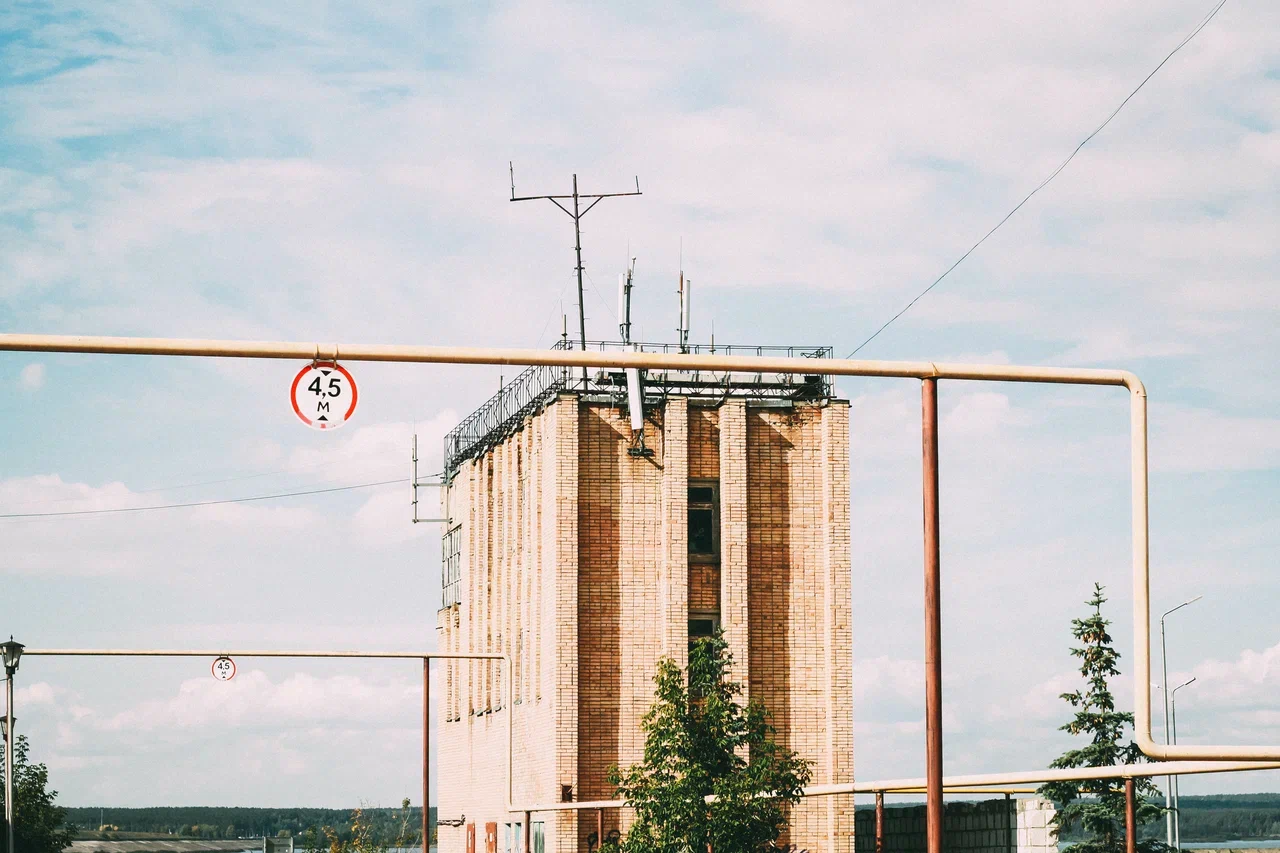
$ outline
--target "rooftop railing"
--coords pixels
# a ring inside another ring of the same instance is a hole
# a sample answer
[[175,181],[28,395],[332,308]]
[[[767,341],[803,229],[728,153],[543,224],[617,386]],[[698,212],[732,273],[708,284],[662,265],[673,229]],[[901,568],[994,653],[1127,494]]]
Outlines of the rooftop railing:
[[[588,394],[626,395],[618,371],[584,375],[582,369],[556,366],[532,366],[516,376],[444,437],[445,479],[451,479],[462,462],[485,452],[519,429],[525,419],[539,411],[564,390]],[[700,396],[718,396],[738,393],[764,398],[816,398],[833,395],[831,380],[817,369],[810,375],[725,373],[721,371],[647,371],[646,376],[646,396],[664,397],[672,392]],[[586,351],[637,351],[653,353],[746,355],[820,359],[833,358],[832,347],[763,346],[692,344],[682,350],[677,344],[625,343],[618,341],[588,341]],[[551,349],[578,349],[578,344],[561,339]]]

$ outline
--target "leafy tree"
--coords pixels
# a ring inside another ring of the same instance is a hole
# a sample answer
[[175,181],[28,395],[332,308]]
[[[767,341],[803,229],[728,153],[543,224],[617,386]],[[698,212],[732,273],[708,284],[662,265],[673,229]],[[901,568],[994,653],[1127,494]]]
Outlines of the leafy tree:
[[[398,812],[392,812],[393,823],[390,834],[380,831],[377,821],[371,818],[363,807],[351,811],[349,832],[342,832],[328,826],[321,827],[318,833],[314,827],[304,834],[304,849],[310,853],[375,853],[386,853],[389,849],[417,847],[421,842],[421,832],[415,827],[409,799],[405,798]],[[419,809],[416,816],[422,816]]]
[[[760,853],[771,849],[786,826],[789,806],[797,802],[811,775],[809,764],[776,742],[767,709],[758,701],[740,702],[741,686],[726,679],[732,659],[722,635],[698,640],[689,652],[688,683],[678,666],[669,659],[660,660],[655,678],[656,701],[642,720],[646,738],[643,761],[623,772],[615,765],[610,771],[610,781],[635,810],[637,818],[624,840],[605,839],[600,850],[618,853],[703,853]],[[704,798],[712,794],[717,798],[708,804]]]
[[[67,810],[54,804],[58,792],[48,790],[48,773],[45,764],[31,764],[28,757],[28,742],[26,737],[19,735],[16,739],[13,757],[14,787],[14,841],[16,849],[25,853],[59,853],[71,844],[74,834],[73,829],[66,823]],[[8,832],[0,809],[0,835]],[[0,742],[0,765],[2,765],[5,745]],[[4,801],[4,786],[0,784],[0,806]]]
[[[1093,610],[1085,619],[1072,619],[1072,634],[1081,645],[1070,653],[1080,660],[1080,671],[1085,681],[1085,689],[1060,695],[1076,712],[1059,730],[1091,738],[1087,746],[1067,751],[1050,764],[1054,768],[1075,768],[1140,763],[1145,759],[1135,742],[1126,739],[1126,730],[1134,724],[1133,714],[1116,710],[1108,679],[1121,673],[1117,665],[1120,657],[1107,630],[1110,623],[1100,612],[1106,600],[1103,586],[1095,582],[1093,595],[1087,603]],[[1123,779],[1098,779],[1079,782],[1055,782],[1040,787],[1040,793],[1061,805],[1053,820],[1056,836],[1079,829],[1085,838],[1071,847],[1074,853],[1122,853],[1125,849],[1125,787]],[[1135,777],[1136,823],[1139,827],[1158,818],[1164,810],[1148,801],[1159,792],[1147,777]],[[1138,840],[1135,847],[1142,853],[1162,853],[1170,848],[1161,841]]]

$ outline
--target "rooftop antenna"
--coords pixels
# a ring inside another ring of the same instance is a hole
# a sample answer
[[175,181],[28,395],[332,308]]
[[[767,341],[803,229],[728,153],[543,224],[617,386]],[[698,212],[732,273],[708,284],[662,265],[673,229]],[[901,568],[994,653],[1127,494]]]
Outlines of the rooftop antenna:
[[627,272],[619,274],[618,289],[618,308],[619,330],[623,344],[631,344],[631,293],[633,286],[634,270],[636,258],[632,257]]
[[[636,190],[632,192],[589,194],[579,192],[576,173],[572,177],[572,195],[545,195],[517,197],[515,192],[513,162],[509,160],[509,166],[512,202],[532,200],[549,200],[573,219],[575,228],[575,243],[580,335],[580,347],[585,352],[586,346],[582,252],[580,234],[580,220],[597,204],[604,198],[641,195],[637,176],[635,180]],[[559,201],[572,199],[572,211]],[[580,208],[580,200],[593,199],[584,209]],[[583,385],[587,383],[587,368],[583,366]]]
[[679,301],[678,344],[681,353],[688,353],[688,340],[690,324],[690,309],[691,281],[685,278],[683,268],[683,241],[680,237],[679,262],[679,284],[678,289]]
[[687,354],[689,350],[688,340],[689,338],[690,322],[691,279],[686,279],[682,269],[680,273],[679,290],[680,316],[678,330],[680,351]]

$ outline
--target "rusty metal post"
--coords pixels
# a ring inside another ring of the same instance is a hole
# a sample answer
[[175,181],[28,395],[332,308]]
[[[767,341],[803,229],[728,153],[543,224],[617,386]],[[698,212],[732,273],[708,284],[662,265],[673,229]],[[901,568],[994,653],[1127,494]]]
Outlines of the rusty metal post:
[[524,815],[523,838],[523,853],[531,853],[531,813],[525,810]]
[[1007,792],[1004,795],[1006,807],[1007,817],[1011,814],[1012,818],[1007,827],[1006,842],[1006,848],[1009,853],[1017,853],[1015,833],[1016,835],[1017,812],[1016,803],[1010,811],[1009,807],[1012,802],[1012,795]]
[[422,766],[422,853],[429,853],[429,764],[430,756],[429,733],[430,701],[430,662],[429,658],[424,657],[422,661],[423,667],[423,707],[422,730],[423,749]]
[[875,853],[883,853],[884,837],[884,792],[878,790],[875,794]]
[[604,842],[604,813],[603,809],[598,809],[596,813],[597,833],[597,843],[598,847],[602,846]]
[[1125,816],[1126,826],[1126,853],[1136,853],[1136,820],[1135,797],[1135,785],[1133,777],[1125,778],[1125,790],[1126,812]]
[[943,780],[941,618],[940,585],[940,538],[937,382],[936,378],[924,378],[922,382],[923,507],[925,616],[925,672],[926,690],[925,705],[926,729],[927,853],[941,853],[944,823]]

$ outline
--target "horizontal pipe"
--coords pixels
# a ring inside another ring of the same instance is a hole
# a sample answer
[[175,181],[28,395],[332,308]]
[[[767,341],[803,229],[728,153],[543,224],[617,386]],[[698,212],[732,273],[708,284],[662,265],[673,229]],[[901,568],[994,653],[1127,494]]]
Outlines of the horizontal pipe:
[[88,336],[0,334],[0,351],[50,352],[239,358],[310,359],[412,363],[518,365],[709,370],[914,378],[966,379],[1127,386],[1137,378],[1126,371],[1113,370],[934,363],[788,357],[555,350],[505,348],[351,344]]
[[[336,658],[357,659],[476,660],[494,660],[504,663],[507,708],[513,709],[512,665],[508,655],[500,653],[446,652],[376,652],[309,650],[173,650],[151,649],[40,649],[24,649],[23,655],[83,657],[211,657],[332,659]],[[513,721],[508,719],[507,775],[508,782],[507,803],[510,812],[519,810],[512,808],[513,794]]]
[[[1242,772],[1280,768],[1280,763],[1188,761],[1060,769],[1049,769],[1017,772],[943,777],[944,793],[1003,793],[1007,791],[989,787],[1045,782],[1119,778],[1138,778],[1167,775],[1183,775],[1228,772]],[[842,795],[861,793],[920,793],[926,790],[926,778],[913,778],[864,782],[811,785],[802,789],[802,797]],[[607,800],[548,804],[521,808],[520,811],[539,812],[570,811],[628,807],[626,800]],[[706,802],[715,802],[716,796],[706,796]],[[1009,793],[1025,793],[1024,789]]]
[[87,656],[91,657],[110,656],[133,657],[231,657],[254,658],[327,658],[440,660],[445,659],[472,660],[505,660],[506,655],[494,653],[408,652],[319,651],[315,650],[184,650],[142,649],[39,649],[24,649],[22,656]]
[[769,372],[805,374],[1123,386],[1130,391],[1135,685],[1135,741],[1146,756],[1161,759],[1280,761],[1280,745],[1162,745],[1151,737],[1150,641],[1147,394],[1139,378],[1129,371],[1096,369],[796,358],[713,354],[685,354],[391,345],[349,345],[316,343],[49,335],[0,334],[0,351],[83,353],[400,362],[413,363],[521,365]]

